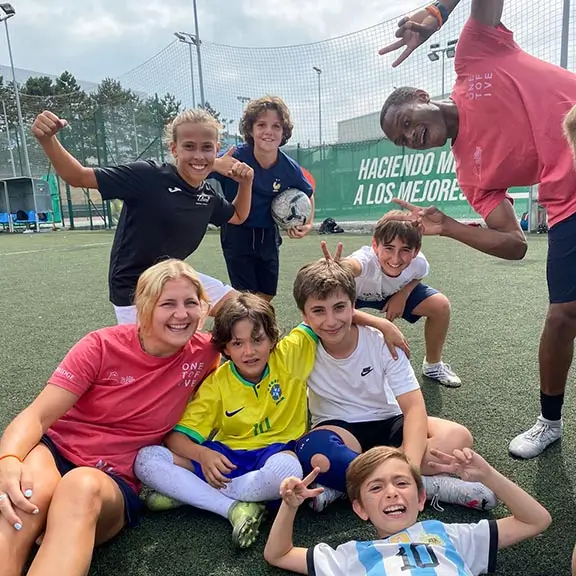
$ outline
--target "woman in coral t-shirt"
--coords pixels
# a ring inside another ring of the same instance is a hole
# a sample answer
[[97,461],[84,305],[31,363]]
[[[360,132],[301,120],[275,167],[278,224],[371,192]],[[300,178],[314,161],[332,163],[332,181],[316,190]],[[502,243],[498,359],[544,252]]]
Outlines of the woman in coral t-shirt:
[[146,270],[139,279],[135,299],[139,324],[112,326],[89,333],[69,351],[36,399],[11,422],[0,439],[0,557],[11,575],[21,574],[34,541],[44,532],[42,542],[28,574],[64,574],[68,576],[87,574],[94,546],[109,540],[125,526],[137,525],[142,505],[138,495],[140,485],[133,472],[134,458],[141,447],[160,443],[179,420],[190,397],[205,377],[218,365],[219,355],[211,345],[209,334],[197,333],[206,300],[205,292],[193,269],[186,263],[174,259],[164,261]]

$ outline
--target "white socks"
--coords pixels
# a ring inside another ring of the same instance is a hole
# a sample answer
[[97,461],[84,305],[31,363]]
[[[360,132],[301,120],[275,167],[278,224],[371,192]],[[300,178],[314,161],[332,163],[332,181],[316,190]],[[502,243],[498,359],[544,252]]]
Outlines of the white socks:
[[269,458],[261,469],[250,472],[233,479],[221,492],[234,500],[238,500],[250,502],[261,502],[273,500],[280,498],[279,488],[282,481],[289,476],[295,476],[302,479],[303,475],[303,470],[297,458],[289,453],[277,453]]
[[234,501],[196,476],[193,472],[174,464],[172,453],[166,448],[162,446],[149,446],[139,450],[134,466],[135,475],[145,484],[160,493],[183,503],[218,514],[224,518],[228,518],[228,512]]
[[288,453],[279,453],[270,457],[261,469],[253,471],[233,479],[221,490],[216,489],[196,476],[193,472],[174,464],[172,453],[164,446],[149,446],[139,450],[134,466],[135,475],[146,485],[160,493],[183,503],[216,513],[227,518],[230,507],[237,500],[249,502],[263,502],[280,498],[279,490],[281,482],[289,476],[303,477],[302,467],[296,457]]

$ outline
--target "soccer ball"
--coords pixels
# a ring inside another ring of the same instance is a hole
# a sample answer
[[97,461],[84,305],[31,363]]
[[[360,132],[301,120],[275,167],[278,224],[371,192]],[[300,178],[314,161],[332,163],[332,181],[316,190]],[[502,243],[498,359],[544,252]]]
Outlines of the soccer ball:
[[309,197],[302,191],[294,188],[290,188],[283,191],[276,196],[273,201],[271,207],[271,212],[274,220],[280,228],[286,230],[295,227],[302,226],[307,223],[310,217],[312,207]]

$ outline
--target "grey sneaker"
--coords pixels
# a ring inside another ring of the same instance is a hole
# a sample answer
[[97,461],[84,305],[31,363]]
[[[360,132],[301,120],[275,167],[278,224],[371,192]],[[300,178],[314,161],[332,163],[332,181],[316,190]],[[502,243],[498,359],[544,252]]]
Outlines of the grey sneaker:
[[434,364],[429,364],[424,358],[422,369],[422,374],[426,377],[434,380],[447,387],[456,388],[461,386],[461,380],[451,368],[451,366],[441,361],[441,362]]
[[562,438],[563,421],[551,421],[539,416],[534,426],[514,438],[510,443],[509,448],[509,452],[514,456],[525,459],[533,458],[539,455],[551,444]]
[[323,492],[317,496],[309,500],[309,505],[312,510],[316,512],[321,512],[326,509],[328,505],[341,498],[345,498],[345,494],[337,490],[323,486],[319,484],[314,484],[309,487],[312,488],[316,488],[320,487],[325,488]]
[[440,502],[459,505],[484,511],[492,509],[496,507],[498,503],[495,493],[481,483],[477,482],[468,482],[456,477],[441,475],[436,476],[423,476],[424,485],[427,495],[427,499],[431,500],[431,505],[436,509],[442,511],[442,508],[437,504]]

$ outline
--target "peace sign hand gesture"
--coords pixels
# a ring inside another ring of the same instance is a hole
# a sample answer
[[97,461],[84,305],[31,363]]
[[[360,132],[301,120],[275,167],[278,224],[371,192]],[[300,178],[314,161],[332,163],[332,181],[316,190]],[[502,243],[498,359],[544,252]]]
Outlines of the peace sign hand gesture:
[[405,215],[391,216],[390,219],[408,221],[413,222],[414,226],[419,226],[422,230],[422,234],[427,235],[440,235],[444,233],[448,218],[444,213],[434,206],[423,208],[418,207],[406,201],[395,198],[391,200],[411,213]]
[[393,63],[391,67],[396,67],[409,57],[421,44],[425,43],[430,36],[439,29],[439,24],[437,19],[425,9],[421,9],[413,14],[405,17],[400,20],[395,35],[399,40],[393,42],[379,50],[379,54],[383,55],[394,51],[405,46],[405,50],[400,55]]
[[301,480],[296,477],[289,477],[283,480],[280,487],[280,494],[285,505],[294,509],[298,508],[306,499],[316,497],[324,491],[322,487],[311,489],[308,487],[316,478],[320,472],[320,468],[316,467],[308,476]]

